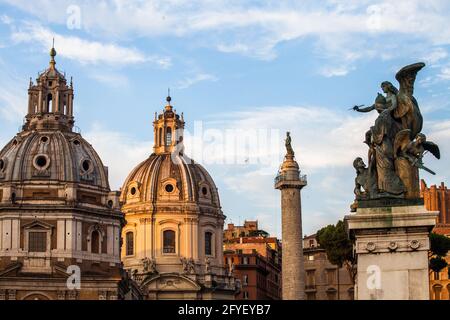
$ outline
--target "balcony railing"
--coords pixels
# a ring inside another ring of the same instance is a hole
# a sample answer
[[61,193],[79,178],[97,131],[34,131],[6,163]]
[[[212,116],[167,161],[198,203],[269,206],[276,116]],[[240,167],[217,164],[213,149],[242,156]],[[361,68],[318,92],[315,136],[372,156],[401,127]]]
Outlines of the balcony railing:
[[279,172],[274,180],[275,185],[283,181],[289,181],[298,180],[303,183],[306,184],[307,182],[307,177],[308,176],[299,174],[298,177],[294,177],[294,179],[292,179],[291,175],[289,178],[286,174]]

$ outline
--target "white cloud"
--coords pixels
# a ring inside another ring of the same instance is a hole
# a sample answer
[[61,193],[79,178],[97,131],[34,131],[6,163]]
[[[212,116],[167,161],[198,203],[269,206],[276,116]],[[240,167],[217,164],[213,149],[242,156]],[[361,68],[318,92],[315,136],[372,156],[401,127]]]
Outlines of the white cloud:
[[27,81],[14,73],[11,68],[0,59],[0,116],[7,121],[21,123],[21,122],[27,111],[27,101],[28,99],[26,91],[22,88],[27,88]]
[[335,67],[325,67],[320,70],[320,74],[321,74],[326,77],[344,76],[348,74],[351,70],[352,69],[347,66],[339,66]]
[[179,89],[186,89],[197,83],[205,81],[211,81],[213,82],[218,81],[217,77],[213,75],[205,73],[199,73],[192,76],[186,78],[178,82],[176,86]]
[[[222,131],[225,138],[226,129],[233,129],[233,138],[239,143],[243,143],[243,136],[239,136],[240,132],[255,133],[262,131],[267,133],[272,129],[278,130],[280,139],[284,139],[286,131],[290,131],[294,147],[298,152],[297,157],[303,167],[309,171],[328,167],[345,166],[351,164],[356,154],[364,153],[366,146],[362,143],[365,131],[372,125],[376,116],[375,113],[369,114],[357,114],[352,111],[337,112],[323,107],[282,106],[272,107],[246,108],[246,111],[215,115],[208,120],[212,123],[205,122],[205,127],[211,126]],[[264,157],[281,160],[284,152],[283,142],[275,146],[279,148],[274,148],[272,140],[268,140],[265,149],[258,149],[259,153],[246,153],[250,150],[234,148],[231,152],[245,152],[233,156],[236,158],[242,158],[255,156],[260,158]],[[224,150],[228,152],[204,153],[203,160],[210,160],[221,155],[230,156],[230,150],[226,148],[226,141],[213,140],[205,143],[204,151],[209,144],[214,144],[217,150]]]
[[119,88],[128,87],[129,85],[129,81],[127,77],[122,74],[121,74],[110,72],[97,71],[90,74],[90,77],[95,80],[101,83],[114,88]]
[[448,52],[444,49],[439,47],[431,50],[424,56],[424,60],[429,63],[432,64],[434,64],[448,57]]
[[171,65],[170,59],[165,57],[148,56],[136,49],[123,47],[112,43],[103,43],[96,41],[90,41],[74,36],[68,36],[56,33],[51,30],[36,23],[25,23],[19,30],[13,31],[11,35],[12,40],[16,43],[39,43],[44,51],[48,51],[52,44],[52,38],[55,38],[56,45],[58,54],[69,59],[75,60],[81,63],[90,64],[104,63],[112,65],[121,65],[145,63],[152,63],[166,69]]
[[438,73],[438,78],[445,80],[450,80],[450,66],[443,66],[445,67],[441,68],[439,75]]
[[[263,59],[271,59],[276,56],[275,47],[281,43],[311,36],[320,50],[330,54],[331,58],[336,59],[338,66],[347,61],[353,64],[359,59],[377,56],[387,60],[398,55],[398,51],[414,47],[414,43],[405,41],[403,36],[411,36],[424,47],[446,45],[450,44],[450,23],[448,16],[450,5],[447,0],[397,0],[394,5],[390,0],[375,1],[308,1],[269,1],[264,3],[248,2],[233,0],[203,0],[195,2],[176,0],[137,1],[123,0],[95,2],[67,0],[52,3],[43,0],[39,1],[11,0],[7,2],[48,22],[66,24],[67,16],[66,10],[70,4],[80,5],[83,29],[96,35],[104,35],[115,38],[126,38],[130,35],[150,38],[167,35],[192,37],[201,32],[208,45],[224,52],[235,52]],[[436,55],[430,59],[437,59]]]
[[[224,178],[224,182],[228,188],[238,194],[245,195],[244,197],[249,201],[254,201],[257,207],[274,210],[277,210],[279,206],[279,200],[275,192],[267,192],[273,190],[273,176],[277,173],[272,171],[272,175],[261,175],[258,171],[239,172],[235,169],[234,174],[230,169]],[[241,182],[245,181],[245,183]],[[264,192],[265,188],[266,192]]]
[[14,21],[14,19],[5,14],[4,14],[0,16],[0,21],[4,24],[9,25],[13,23]]

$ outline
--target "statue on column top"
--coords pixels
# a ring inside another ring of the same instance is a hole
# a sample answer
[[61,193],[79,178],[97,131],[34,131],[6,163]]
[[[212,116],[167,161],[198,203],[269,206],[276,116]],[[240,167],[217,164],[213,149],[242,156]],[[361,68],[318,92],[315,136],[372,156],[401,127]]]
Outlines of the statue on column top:
[[286,145],[287,155],[292,156],[294,156],[294,151],[291,145],[291,139],[290,132],[286,132],[285,147]]

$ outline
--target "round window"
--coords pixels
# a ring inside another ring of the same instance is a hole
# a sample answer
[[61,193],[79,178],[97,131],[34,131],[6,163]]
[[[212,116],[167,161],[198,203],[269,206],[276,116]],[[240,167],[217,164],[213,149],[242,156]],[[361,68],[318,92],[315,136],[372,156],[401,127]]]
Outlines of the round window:
[[43,137],[42,136],[40,140],[43,144],[44,143],[48,142],[48,137],[44,136]]
[[202,194],[206,196],[208,193],[208,189],[205,187],[203,187],[202,190]]
[[2,159],[0,159],[0,171],[3,171],[5,167],[5,161]]
[[88,171],[91,169],[91,164],[89,160],[85,160],[82,162],[82,166],[83,170],[87,172]]
[[130,191],[131,195],[135,195],[137,190],[136,189],[135,187],[132,187]]
[[107,204],[109,208],[112,208],[113,206],[113,201],[112,200],[108,200]]
[[167,184],[165,187],[165,191],[169,193],[173,192],[174,190],[174,186],[171,184]]
[[79,144],[80,146],[80,141],[79,140],[75,140],[74,139],[73,144],[78,146]]
[[40,168],[44,168],[47,164],[47,158],[45,156],[41,155],[37,157],[36,157],[35,161],[35,165]]

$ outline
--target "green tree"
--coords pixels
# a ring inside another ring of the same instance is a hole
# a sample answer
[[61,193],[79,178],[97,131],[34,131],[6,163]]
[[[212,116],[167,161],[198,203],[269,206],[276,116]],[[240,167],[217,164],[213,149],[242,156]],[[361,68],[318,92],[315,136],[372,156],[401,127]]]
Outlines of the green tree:
[[[316,235],[316,239],[319,244],[319,246],[325,250],[329,261],[340,268],[345,266],[353,283],[355,282],[356,272],[356,260],[353,251],[353,241],[350,240],[345,229],[345,225],[343,221],[339,220],[336,225],[329,225],[319,230]],[[339,271],[338,273],[338,286],[339,284]]]
[[435,272],[439,272],[446,267],[447,267],[448,263],[446,262],[445,258],[447,254],[450,249],[450,239],[443,235],[435,233],[431,233],[430,238],[429,265],[431,270]]
[[252,230],[249,232],[249,236],[252,237],[256,237],[261,236],[265,238],[269,236],[269,233],[265,232],[267,231],[261,230]]

